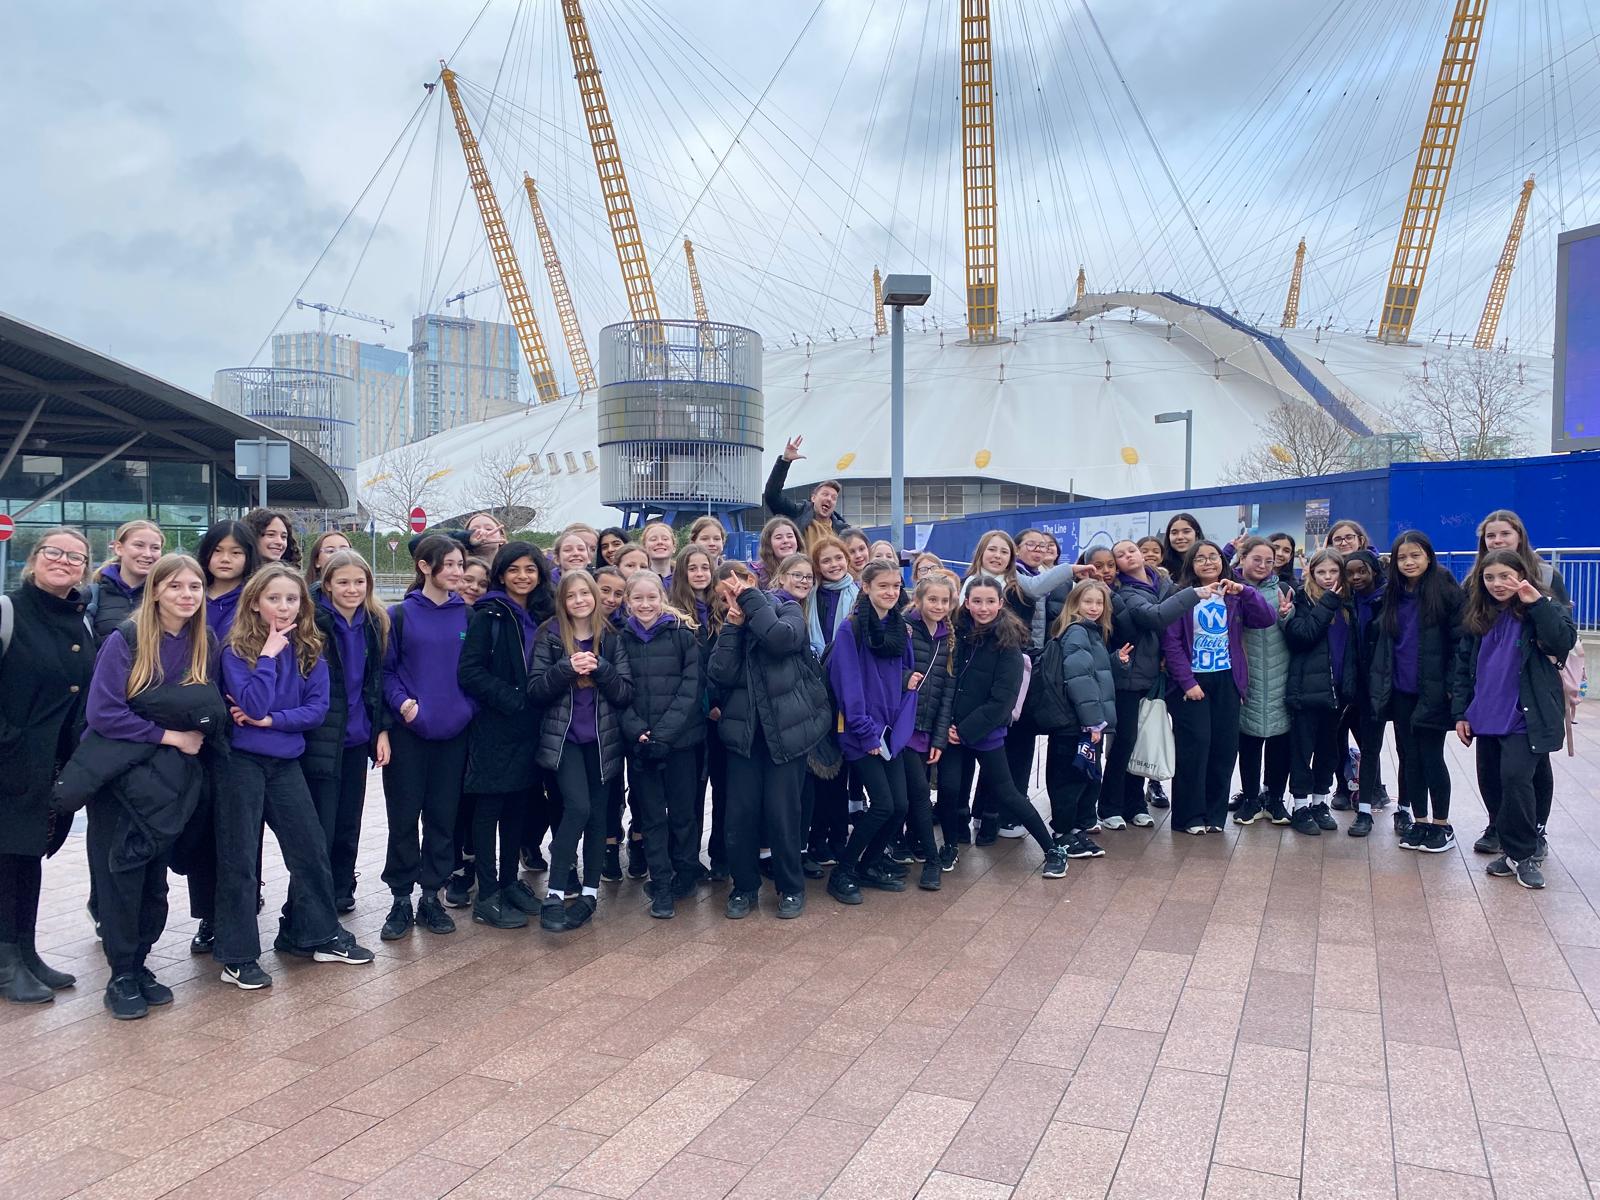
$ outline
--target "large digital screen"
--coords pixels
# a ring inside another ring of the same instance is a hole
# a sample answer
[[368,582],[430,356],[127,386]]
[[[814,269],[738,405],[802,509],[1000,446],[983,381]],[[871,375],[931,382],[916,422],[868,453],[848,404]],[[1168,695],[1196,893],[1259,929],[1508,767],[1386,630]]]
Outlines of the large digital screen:
[[1561,234],[1558,242],[1557,295],[1552,450],[1558,452],[1600,448],[1600,224]]

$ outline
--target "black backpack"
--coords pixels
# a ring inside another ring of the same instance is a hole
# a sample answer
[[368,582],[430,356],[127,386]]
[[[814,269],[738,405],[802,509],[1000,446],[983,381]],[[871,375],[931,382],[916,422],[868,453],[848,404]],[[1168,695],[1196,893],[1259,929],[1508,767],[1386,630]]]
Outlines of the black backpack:
[[1064,675],[1064,650],[1061,638],[1049,638],[1032,670],[1030,686],[1025,701],[1024,716],[1044,734],[1060,733],[1076,728],[1076,717],[1066,695]]

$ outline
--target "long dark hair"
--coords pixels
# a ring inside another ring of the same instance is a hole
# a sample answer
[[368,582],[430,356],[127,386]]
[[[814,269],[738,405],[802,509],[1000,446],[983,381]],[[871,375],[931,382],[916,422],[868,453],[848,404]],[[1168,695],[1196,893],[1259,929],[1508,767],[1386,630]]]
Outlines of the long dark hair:
[[1505,549],[1485,550],[1477,559],[1468,578],[1462,623],[1467,631],[1481,637],[1489,631],[1503,611],[1512,611],[1520,621],[1527,610],[1527,606],[1515,595],[1506,603],[1497,602],[1484,586],[1482,576],[1486,568],[1492,566],[1505,566],[1515,571],[1521,577],[1539,587],[1538,579],[1529,577],[1526,572],[1526,564],[1521,553]]
[[256,535],[258,540],[274,520],[282,521],[286,532],[286,545],[284,553],[280,561],[294,565],[299,565],[301,561],[301,553],[292,522],[286,512],[255,507],[244,514],[243,521]]
[[497,551],[489,570],[489,588],[504,590],[504,577],[511,565],[523,557],[528,558],[538,570],[538,582],[527,598],[526,609],[538,620],[544,620],[554,614],[554,593],[550,583],[550,567],[542,552],[530,543],[523,541],[510,541]]
[[1232,566],[1218,544],[1208,539],[1199,538],[1182,557],[1178,569],[1174,574],[1175,587],[1181,588],[1200,585],[1194,574],[1193,561],[1197,552],[1203,547],[1209,547],[1217,552],[1218,557],[1222,559],[1219,580],[1233,580],[1237,579]]
[[1416,583],[1415,591],[1420,619],[1424,625],[1440,625],[1448,620],[1452,609],[1459,607],[1461,589],[1451,574],[1439,564],[1431,540],[1420,530],[1405,530],[1397,537],[1390,551],[1386,578],[1387,582],[1380,615],[1383,630],[1392,636],[1399,632],[1398,611],[1403,592],[1412,595],[1408,580],[1399,571],[1397,555],[1402,546],[1417,545],[1424,551],[1428,560],[1427,568]]
[[239,583],[240,588],[254,575],[260,564],[260,558],[256,534],[249,526],[238,520],[225,519],[214,523],[206,531],[199,542],[196,552],[208,589],[215,583],[210,567],[210,557],[223,539],[231,538],[245,550],[245,568]]
[[1186,512],[1180,512],[1169,518],[1161,539],[1163,554],[1163,565],[1176,580],[1188,552],[1180,553],[1175,551],[1170,542],[1170,534],[1173,525],[1181,520],[1193,528],[1197,546],[1205,536],[1203,528],[1197,518]]
[[[466,557],[465,549],[459,541],[445,534],[431,534],[424,537],[415,548],[412,555],[416,568],[413,581],[407,589],[407,594],[422,590],[427,582],[436,574],[450,553],[460,554],[465,565]],[[426,562],[428,566],[428,574],[422,571],[420,564]]]

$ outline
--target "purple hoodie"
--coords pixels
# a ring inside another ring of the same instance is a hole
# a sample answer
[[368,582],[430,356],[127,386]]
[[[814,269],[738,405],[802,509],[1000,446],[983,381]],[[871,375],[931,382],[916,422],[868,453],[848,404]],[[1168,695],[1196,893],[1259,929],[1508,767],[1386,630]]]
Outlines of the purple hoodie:
[[843,729],[838,736],[844,758],[852,762],[869,756],[886,734],[891,755],[897,754],[908,744],[914,732],[916,694],[905,690],[906,679],[915,668],[911,638],[907,635],[904,653],[895,659],[874,655],[856,634],[856,616],[849,617],[840,628],[828,656],[827,672],[841,711]]
[[243,587],[243,583],[217,597],[206,599],[205,619],[219,643],[225,642],[232,625]]
[[[1241,698],[1248,694],[1248,671],[1242,640],[1243,628],[1267,628],[1277,624],[1277,612],[1255,588],[1247,586],[1238,594],[1225,596],[1228,619],[1227,632],[1232,677]],[[1163,655],[1173,683],[1179,691],[1186,691],[1197,683],[1192,669],[1194,618],[1192,611],[1165,628],[1161,636]]]
[[329,613],[339,656],[340,668],[347,708],[343,747],[347,749],[370,743],[373,735],[370,719],[362,698],[366,675],[366,613],[363,607],[356,608],[352,620],[347,620],[328,599],[325,593],[318,593],[318,603]]
[[1413,696],[1419,693],[1420,603],[1417,593],[1401,588],[1396,608],[1397,630],[1393,646],[1392,685],[1395,691]]
[[275,656],[260,655],[252,668],[229,647],[222,648],[220,670],[223,693],[248,716],[257,720],[271,716],[271,728],[236,724],[232,738],[233,749],[276,759],[298,759],[305,751],[304,732],[320,727],[328,712],[329,686],[326,660],[319,657],[309,675],[301,676],[293,643]]
[[[160,744],[165,730],[134,711],[128,704],[127,685],[134,657],[132,648],[117,629],[102,643],[97,657],[86,703],[87,729],[109,738],[123,741]],[[164,682],[174,683],[182,681],[190,659],[191,643],[186,631],[175,635],[163,634],[160,645],[160,658]]]
[[[390,607],[391,629],[383,663],[383,693],[398,725],[424,740],[447,741],[463,731],[476,713],[476,704],[458,687],[458,666],[470,610],[458,594],[451,593],[443,604],[434,604],[420,589],[407,594],[401,603]],[[406,724],[399,711],[407,699],[418,700],[416,719]]]
[[103,584],[109,584],[124,597],[137,603],[143,592],[143,583],[137,587],[129,586],[121,577],[119,564],[111,563],[103,568],[99,573],[99,581]]

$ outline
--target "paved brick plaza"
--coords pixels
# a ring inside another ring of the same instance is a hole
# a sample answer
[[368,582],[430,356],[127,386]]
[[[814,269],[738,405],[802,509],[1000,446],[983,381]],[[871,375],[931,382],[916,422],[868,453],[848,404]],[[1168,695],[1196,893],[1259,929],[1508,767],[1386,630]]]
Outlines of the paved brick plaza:
[[[115,1024],[100,1007],[107,972],[83,911],[87,878],[77,837],[46,868],[40,946],[81,983],[46,1008],[0,1007],[0,1197],[427,1197],[886,1198],[1243,1197],[1587,1197],[1600,1175],[1600,840],[1600,714],[1580,725],[1581,757],[1556,759],[1557,796],[1545,893],[1486,878],[1470,846],[1482,817],[1467,753],[1451,747],[1461,851],[1432,857],[1398,850],[1385,818],[1373,839],[1305,838],[1261,824],[1198,840],[1149,829],[1104,834],[1107,859],[1074,863],[1064,883],[1039,879],[1036,849],[1020,841],[969,850],[940,894],[875,895],[845,911],[814,885],[804,917],[725,920],[721,892],[703,891],[669,924],[647,918],[638,882],[606,885],[597,921],[576,935],[492,931],[464,919],[457,934],[380,944],[382,804],[374,775],[354,930],[380,955],[368,968],[263,960],[276,985],[248,995],[218,983],[211,962],[190,959],[182,882],[174,888],[174,920],[151,962],[178,998],[143,1022]],[[282,875],[269,841],[269,919],[282,896]]]

